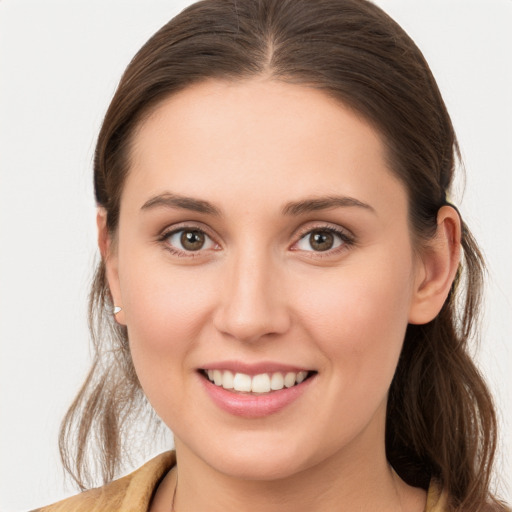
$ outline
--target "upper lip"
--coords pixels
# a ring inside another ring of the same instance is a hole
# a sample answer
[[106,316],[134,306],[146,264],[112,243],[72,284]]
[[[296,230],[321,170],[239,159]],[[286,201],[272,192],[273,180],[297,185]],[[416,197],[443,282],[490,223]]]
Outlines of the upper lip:
[[268,361],[264,361],[256,363],[250,363],[239,361],[219,361],[206,364],[199,368],[203,370],[228,370],[234,373],[242,373],[252,376],[265,373],[273,373],[280,372],[285,373],[289,372],[312,371],[311,369],[300,366]]

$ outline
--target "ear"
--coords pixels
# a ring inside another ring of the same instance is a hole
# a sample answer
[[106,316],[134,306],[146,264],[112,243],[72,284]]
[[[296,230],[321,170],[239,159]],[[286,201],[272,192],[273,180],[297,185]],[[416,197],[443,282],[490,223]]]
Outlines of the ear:
[[437,217],[437,231],[432,241],[422,251],[418,259],[415,284],[409,317],[409,324],[425,324],[434,319],[440,311],[449,293],[459,265],[461,250],[461,221],[458,213],[452,206],[444,206],[439,209]]
[[[111,235],[107,226],[107,214],[105,209],[100,207],[97,213],[98,245],[102,259],[105,265],[107,281],[114,306],[118,306],[122,308],[122,302],[118,270],[118,258],[116,244]],[[126,325],[124,312],[121,308],[121,311],[115,315],[115,320],[122,325]]]

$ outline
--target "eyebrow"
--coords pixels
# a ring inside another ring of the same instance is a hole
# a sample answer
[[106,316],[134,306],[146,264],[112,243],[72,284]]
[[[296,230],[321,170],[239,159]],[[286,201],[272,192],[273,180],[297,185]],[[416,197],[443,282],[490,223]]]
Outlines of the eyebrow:
[[156,208],[162,208],[183,209],[205,214],[217,216],[221,216],[221,211],[216,207],[207,201],[202,200],[170,193],[163,193],[165,194],[158,195],[145,202],[141,209],[142,210],[146,210]]
[[283,215],[290,215],[297,216],[306,213],[322,210],[332,209],[342,207],[355,207],[367,210],[375,214],[376,213],[373,207],[352,197],[342,196],[329,196],[325,197],[322,197],[306,199],[294,202],[287,203],[282,210]]
[[[355,207],[365,209],[373,213],[376,213],[373,207],[368,204],[347,196],[327,196],[323,197],[311,198],[287,203],[282,210],[283,215],[297,216],[305,213],[342,207]],[[194,198],[171,193],[165,193],[156,196],[145,202],[140,210],[146,210],[156,208],[184,209],[200,213],[212,215],[220,217],[222,215],[220,210],[215,206],[207,201]]]

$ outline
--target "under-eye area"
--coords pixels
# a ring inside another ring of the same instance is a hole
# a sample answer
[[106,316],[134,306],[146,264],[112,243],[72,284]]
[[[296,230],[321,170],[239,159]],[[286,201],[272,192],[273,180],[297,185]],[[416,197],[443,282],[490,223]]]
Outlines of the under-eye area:
[[243,373],[236,373],[229,370],[211,369],[201,369],[200,374],[214,384],[225,389],[243,393],[269,393],[296,386],[313,377],[318,372],[304,370],[296,372],[279,372],[263,373],[251,376]]

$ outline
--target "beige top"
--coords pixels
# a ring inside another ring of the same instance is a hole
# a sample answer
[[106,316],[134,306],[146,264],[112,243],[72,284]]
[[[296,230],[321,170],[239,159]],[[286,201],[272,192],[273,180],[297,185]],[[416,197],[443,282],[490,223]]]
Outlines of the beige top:
[[[166,452],[154,458],[132,473],[99,488],[92,489],[49,506],[38,509],[32,512],[148,512],[150,502],[156,489],[169,470],[176,464],[175,452]],[[428,492],[427,501],[425,512],[445,512],[446,496],[439,491],[439,486],[431,485]]]

